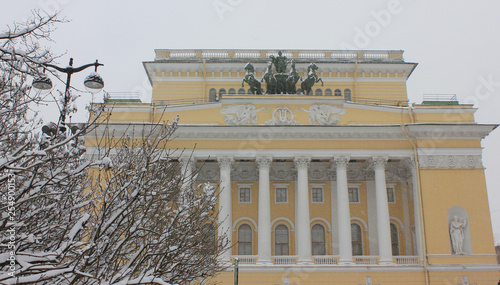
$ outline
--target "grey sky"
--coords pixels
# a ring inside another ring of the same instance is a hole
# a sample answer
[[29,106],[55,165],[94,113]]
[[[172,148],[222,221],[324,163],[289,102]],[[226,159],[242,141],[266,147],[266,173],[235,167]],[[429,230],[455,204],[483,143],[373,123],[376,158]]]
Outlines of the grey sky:
[[[183,48],[193,49],[200,48],[323,49],[339,49],[343,48],[404,50],[405,61],[420,63],[407,83],[410,102],[421,103],[422,94],[433,93],[457,94],[460,103],[474,103],[478,110],[475,115],[477,123],[500,123],[500,55],[500,39],[496,30],[500,25],[500,2],[488,0],[467,1],[461,0],[366,0],[348,1],[314,0],[307,1],[275,0],[194,0],[132,1],[25,0],[3,2],[0,16],[2,26],[27,18],[33,8],[50,12],[57,8],[71,22],[60,25],[53,35],[54,43],[47,43],[55,53],[66,53],[57,61],[63,66],[67,65],[69,58],[74,57],[76,66],[98,60],[106,65],[98,70],[105,81],[105,90],[112,92],[139,91],[148,101],[151,90],[141,63],[154,59],[154,49]],[[500,130],[496,130],[483,141],[483,154],[496,244],[500,242],[500,152],[497,148],[500,144]],[[83,72],[71,79],[75,86],[83,88],[82,82],[87,73]],[[57,120],[57,112],[44,113],[46,120]]]

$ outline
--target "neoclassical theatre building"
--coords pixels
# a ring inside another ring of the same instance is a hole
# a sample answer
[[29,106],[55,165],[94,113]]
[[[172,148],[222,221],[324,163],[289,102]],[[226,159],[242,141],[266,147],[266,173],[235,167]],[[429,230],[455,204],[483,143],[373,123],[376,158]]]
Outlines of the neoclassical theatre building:
[[[418,64],[404,61],[403,51],[275,50],[174,50],[158,49],[154,61],[143,62],[153,88],[151,103],[141,103],[129,98],[109,98],[114,103],[111,125],[155,123],[161,116],[170,119],[180,115],[179,128],[170,144],[171,149],[188,149],[178,159],[185,175],[197,172],[196,183],[210,182],[219,187],[219,234],[227,232],[234,246],[222,256],[228,261],[239,260],[239,284],[481,284],[497,284],[499,276],[495,253],[480,143],[497,125],[475,123],[473,105],[461,104],[453,96],[426,96],[418,103],[408,103],[406,82]],[[233,284],[233,266],[210,281]]]

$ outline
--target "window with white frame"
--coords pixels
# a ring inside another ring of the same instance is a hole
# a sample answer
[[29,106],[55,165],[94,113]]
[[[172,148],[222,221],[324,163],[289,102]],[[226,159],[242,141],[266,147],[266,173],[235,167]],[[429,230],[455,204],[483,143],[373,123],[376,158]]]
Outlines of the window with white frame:
[[359,188],[357,187],[349,187],[348,190],[349,202],[352,203],[359,203]]
[[324,184],[310,184],[311,194],[311,198],[310,198],[312,203],[323,203],[324,201]]
[[239,189],[239,203],[251,203],[251,184],[242,184],[238,185]]
[[388,202],[391,203],[395,203],[395,192],[394,187],[388,187],[387,190],[387,194]]
[[313,203],[323,203],[323,187],[312,187],[311,190],[311,195],[312,195],[311,199]]
[[275,202],[278,203],[287,203],[288,201],[288,189],[286,185],[276,185],[275,188]]

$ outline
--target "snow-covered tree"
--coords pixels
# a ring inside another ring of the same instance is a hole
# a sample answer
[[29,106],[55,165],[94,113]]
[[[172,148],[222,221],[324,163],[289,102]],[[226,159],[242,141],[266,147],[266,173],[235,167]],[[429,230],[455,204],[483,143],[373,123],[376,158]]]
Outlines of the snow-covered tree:
[[88,206],[90,214],[84,233],[88,239],[86,247],[82,249],[82,265],[77,268],[89,276],[75,275],[74,282],[80,284],[101,284],[103,280],[112,284],[187,284],[198,279],[213,275],[224,268],[225,264],[221,263],[219,256],[228,246],[226,237],[216,237],[215,233],[218,226],[214,218],[217,200],[214,188],[209,185],[201,185],[197,189],[187,185],[186,179],[190,180],[194,177],[183,177],[180,170],[181,164],[172,157],[172,151],[168,149],[168,142],[177,125],[177,119],[170,124],[148,124],[130,127],[123,137],[115,138],[112,133],[108,134],[104,125],[99,128],[103,136],[96,151],[97,157],[103,157],[99,162],[100,168],[93,168],[91,172],[93,179],[88,191],[95,199],[93,204]]
[[91,202],[83,191],[87,177],[86,172],[90,165],[85,159],[82,135],[96,125],[92,123],[79,129],[62,129],[54,122],[43,127],[49,131],[40,135],[41,121],[34,110],[40,104],[44,103],[60,94],[49,94],[45,97],[30,88],[30,79],[42,75],[44,65],[52,62],[55,58],[51,51],[40,47],[40,41],[50,41],[50,34],[56,24],[61,22],[57,15],[49,16],[34,12],[32,18],[24,23],[16,23],[0,34],[0,183],[1,187],[0,222],[0,237],[2,252],[0,256],[0,284],[29,283],[39,283],[75,270],[75,263],[69,257],[82,244],[77,239],[78,233],[89,216],[81,210],[85,203]]
[[49,50],[40,47],[39,41],[48,40],[55,24],[62,21],[56,16],[45,16],[35,11],[32,19],[25,23],[17,23],[0,34],[0,248],[0,284],[186,284],[196,279],[212,275],[223,268],[218,258],[219,254],[228,247],[225,237],[215,237],[217,226],[213,218],[216,199],[212,186],[205,186],[195,191],[185,191],[185,179],[193,179],[180,176],[178,163],[173,162],[165,145],[176,128],[176,121],[169,125],[152,124],[137,138],[116,138],[98,147],[92,161],[85,154],[83,135],[105,123],[101,115],[104,107],[96,105],[91,108],[94,120],[76,129],[57,123],[46,124],[44,134],[39,134],[42,123],[32,108],[51,98],[55,101],[63,95],[59,93],[43,97],[29,88],[31,78],[42,74],[44,65],[56,59]]

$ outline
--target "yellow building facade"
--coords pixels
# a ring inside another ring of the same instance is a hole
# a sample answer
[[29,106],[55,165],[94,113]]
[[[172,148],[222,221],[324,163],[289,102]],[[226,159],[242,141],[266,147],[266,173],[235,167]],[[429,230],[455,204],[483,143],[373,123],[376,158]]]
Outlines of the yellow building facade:
[[[143,64],[153,87],[151,104],[115,100],[109,124],[119,137],[129,123],[139,126],[180,117],[178,129],[168,147],[177,151],[184,175],[197,172],[196,183],[209,182],[219,186],[219,234],[227,234],[234,246],[221,257],[230,262],[239,261],[239,284],[496,284],[499,277],[492,232],[483,166],[481,160],[481,142],[497,125],[475,123],[473,106],[460,104],[454,98],[428,97],[420,104],[408,104],[406,81],[418,64],[404,61],[403,51],[286,50],[282,54],[275,50],[156,50],[155,60]],[[320,78],[307,93],[300,81],[294,83],[294,92],[265,93],[272,83],[262,80],[260,94],[253,94],[247,82],[241,82],[248,75],[260,80],[267,75],[287,77],[293,63],[302,80]],[[209,280],[233,285],[233,266]],[[95,146],[96,139],[86,137],[89,149]],[[279,64],[279,58],[286,71],[275,69]],[[254,70],[244,69],[250,62]]]

